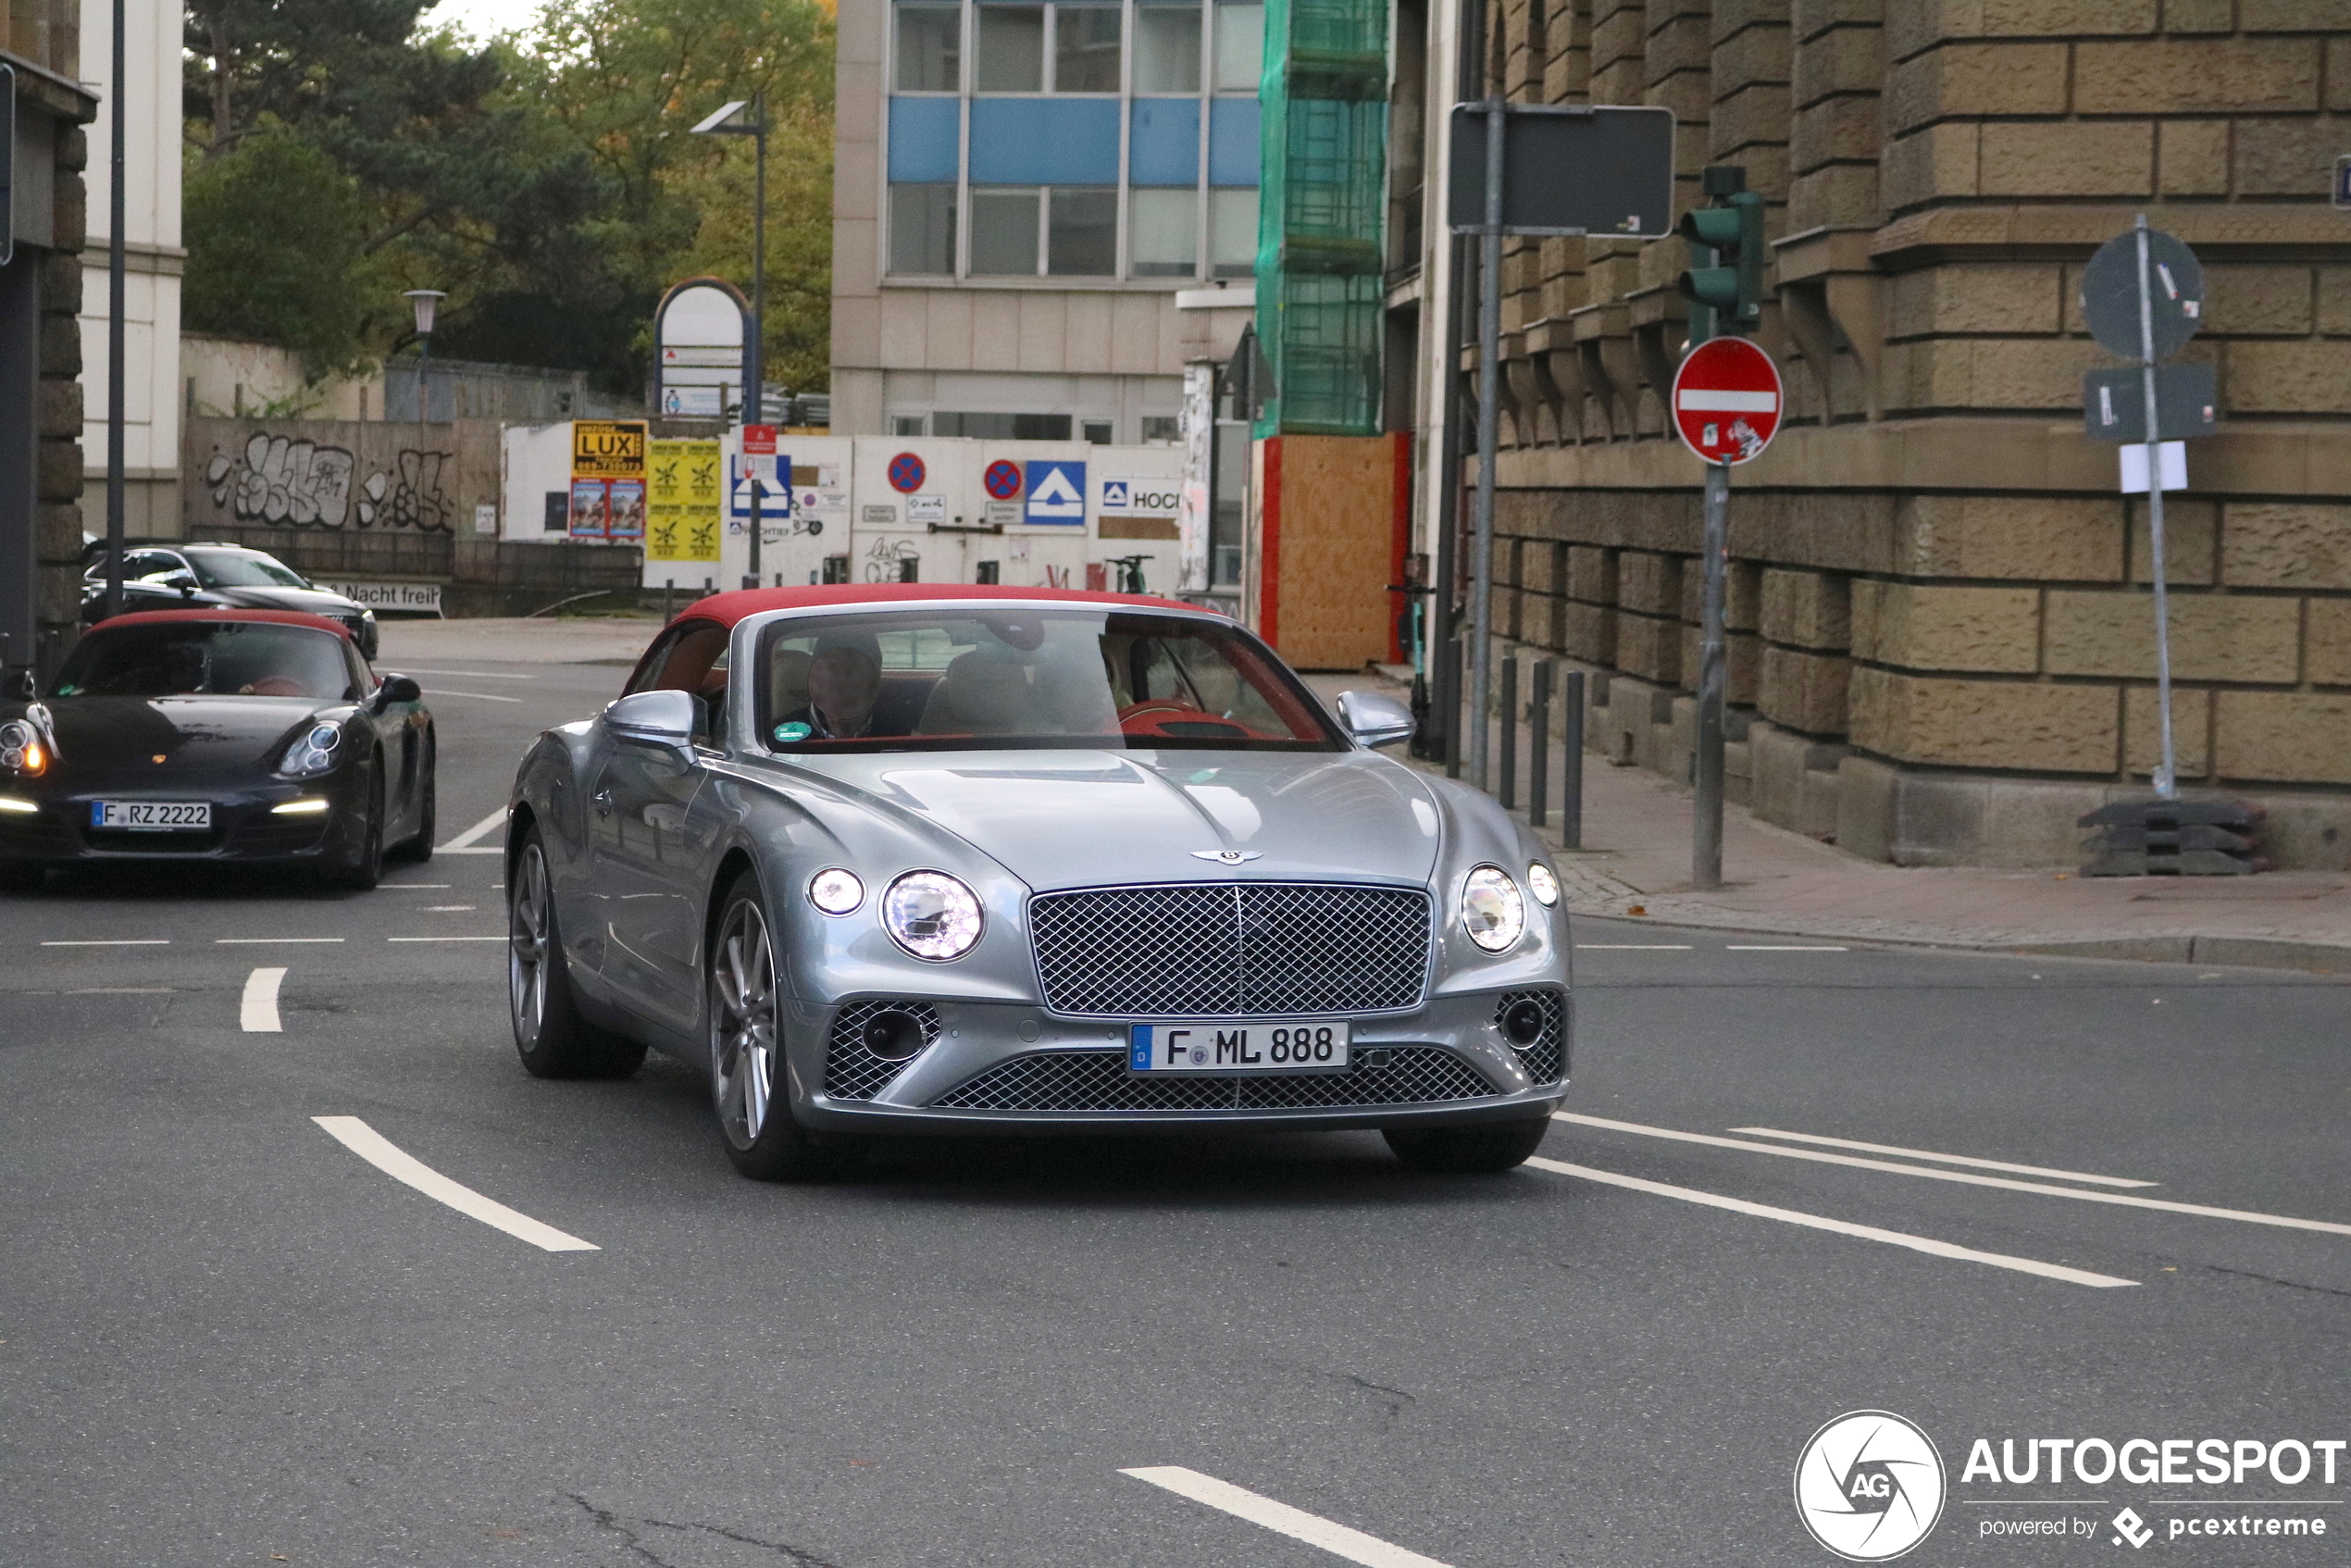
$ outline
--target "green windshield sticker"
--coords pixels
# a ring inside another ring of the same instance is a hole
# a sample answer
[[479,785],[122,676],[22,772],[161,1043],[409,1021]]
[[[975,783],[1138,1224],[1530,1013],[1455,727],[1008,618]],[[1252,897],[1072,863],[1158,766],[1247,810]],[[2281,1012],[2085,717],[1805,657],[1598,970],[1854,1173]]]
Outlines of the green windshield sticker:
[[812,727],[805,723],[792,722],[777,725],[773,731],[774,739],[779,742],[793,742],[807,739],[813,732]]

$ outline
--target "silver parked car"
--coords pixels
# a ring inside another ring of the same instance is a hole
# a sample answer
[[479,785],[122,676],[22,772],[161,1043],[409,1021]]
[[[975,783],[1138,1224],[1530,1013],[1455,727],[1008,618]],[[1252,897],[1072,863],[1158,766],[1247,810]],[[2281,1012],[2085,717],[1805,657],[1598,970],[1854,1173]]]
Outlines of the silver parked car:
[[524,1066],[540,1076],[627,1074],[656,1045],[707,1072],[728,1156],[746,1176],[786,1180],[834,1170],[871,1134],[1208,1128],[1377,1128],[1409,1164],[1444,1171],[1503,1170],[1532,1153],[1564,1091],[1570,1031],[1567,921],[1546,851],[1486,797],[1375,753],[1411,734],[1410,714],[1380,694],[1346,693],[1333,718],[1267,646],[1223,615],[1139,596],[987,587],[889,585],[749,591],[703,600],[663,630],[602,716],[546,731],[519,767],[507,836],[511,1021]]

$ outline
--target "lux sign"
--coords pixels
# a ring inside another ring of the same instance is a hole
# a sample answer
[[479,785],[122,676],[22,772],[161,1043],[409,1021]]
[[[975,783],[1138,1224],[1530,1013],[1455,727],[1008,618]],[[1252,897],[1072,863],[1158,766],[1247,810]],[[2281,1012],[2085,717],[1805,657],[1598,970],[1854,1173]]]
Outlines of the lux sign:
[[1099,511],[1104,516],[1143,516],[1171,518],[1178,516],[1181,479],[1174,477],[1146,477],[1142,478],[1104,478]]

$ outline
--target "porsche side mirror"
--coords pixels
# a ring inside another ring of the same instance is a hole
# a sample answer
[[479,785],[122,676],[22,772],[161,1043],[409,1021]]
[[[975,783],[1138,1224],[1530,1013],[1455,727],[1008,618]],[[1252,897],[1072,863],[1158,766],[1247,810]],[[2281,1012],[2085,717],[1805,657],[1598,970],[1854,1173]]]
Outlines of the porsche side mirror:
[[374,706],[377,712],[382,712],[393,703],[413,703],[420,700],[422,694],[418,683],[412,678],[399,674],[390,674],[383,678],[376,694]]
[[1410,709],[1400,702],[1380,693],[1350,691],[1340,694],[1337,700],[1340,717],[1351,736],[1361,744],[1375,748],[1407,741],[1414,732],[1415,723]]
[[695,699],[691,693],[676,690],[653,690],[628,694],[607,705],[603,719],[615,740],[657,747],[683,753],[690,751],[696,717]]
[[19,699],[30,700],[37,694],[37,683],[34,670],[30,667],[20,667],[7,672],[4,677],[0,677],[0,695]]

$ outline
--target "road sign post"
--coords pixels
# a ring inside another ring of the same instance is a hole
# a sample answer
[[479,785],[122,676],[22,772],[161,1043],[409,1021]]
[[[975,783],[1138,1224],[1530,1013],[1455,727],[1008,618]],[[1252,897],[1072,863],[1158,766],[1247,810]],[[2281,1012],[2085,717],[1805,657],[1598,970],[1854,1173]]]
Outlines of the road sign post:
[[1694,781],[1693,887],[1703,890],[1721,886],[1725,723],[1725,613],[1727,562],[1727,497],[1731,467],[1760,457],[1776,433],[1785,403],[1781,378],[1768,354],[1741,337],[1719,337],[1696,347],[1683,360],[1672,386],[1671,402],[1676,430],[1686,445],[1707,464],[1702,537],[1703,590]]
[[[766,489],[758,475],[758,466],[752,461],[754,457],[766,456],[771,471],[777,450],[777,433],[775,426],[753,423],[742,426],[741,453],[749,482],[751,504],[748,568],[741,585],[745,590],[763,587],[762,562],[763,501]],[[777,476],[780,483],[785,476]]]

